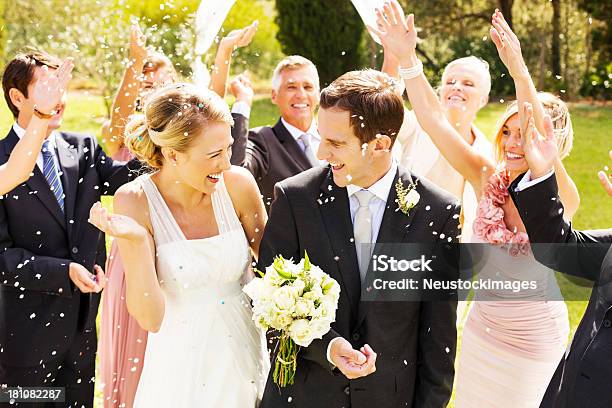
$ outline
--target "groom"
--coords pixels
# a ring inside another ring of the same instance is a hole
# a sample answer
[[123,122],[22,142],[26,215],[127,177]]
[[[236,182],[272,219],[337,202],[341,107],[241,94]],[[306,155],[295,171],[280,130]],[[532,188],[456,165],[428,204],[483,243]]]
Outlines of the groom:
[[362,287],[368,264],[360,243],[417,243],[435,246],[459,236],[458,221],[459,206],[453,197],[425,180],[418,180],[419,202],[408,211],[398,211],[396,183],[400,180],[405,187],[417,182],[408,171],[401,168],[392,160],[391,149],[403,120],[403,103],[390,76],[373,70],[347,72],[322,91],[318,129],[321,136],[318,158],[331,165],[308,170],[275,185],[275,197],[260,249],[259,267],[262,271],[278,255],[299,260],[307,250],[310,260],[337,280],[341,288],[336,320],[328,334],[299,351],[295,384],[279,390],[269,374],[261,408],[289,407],[308,408],[315,407],[388,408],[403,407],[445,407],[450,398],[453,381],[456,338],[454,301],[419,302],[375,302],[362,300]]

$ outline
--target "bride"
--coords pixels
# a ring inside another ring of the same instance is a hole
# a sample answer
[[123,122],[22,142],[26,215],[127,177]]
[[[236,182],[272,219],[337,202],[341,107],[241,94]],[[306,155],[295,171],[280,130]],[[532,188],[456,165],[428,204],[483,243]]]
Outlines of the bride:
[[255,181],[247,171],[230,165],[232,117],[225,102],[212,92],[184,84],[172,84],[161,89],[151,96],[142,115],[134,117],[126,128],[126,144],[132,153],[154,170],[151,174],[145,174],[120,189],[114,199],[115,214],[111,214],[98,203],[91,209],[90,222],[103,231],[115,237],[126,268],[126,300],[129,312],[145,330],[150,331],[142,374],[136,394],[134,407],[255,407],[261,398],[268,369],[268,360],[264,335],[253,325],[249,301],[241,291],[241,283],[250,276],[251,250],[256,256],[267,216]]

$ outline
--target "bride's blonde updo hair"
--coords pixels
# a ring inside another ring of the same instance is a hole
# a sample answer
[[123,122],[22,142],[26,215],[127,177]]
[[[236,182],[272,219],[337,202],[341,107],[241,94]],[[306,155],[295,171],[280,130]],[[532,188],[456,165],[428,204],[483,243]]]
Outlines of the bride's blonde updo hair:
[[[550,93],[544,92],[537,93],[538,101],[543,105],[545,114],[548,114],[551,118],[560,158],[562,159],[568,156],[573,146],[573,131],[571,119],[568,107],[560,98]],[[495,152],[497,161],[502,162],[504,155],[501,143],[503,127],[507,120],[515,114],[518,114],[518,102],[514,101],[508,105],[506,111],[497,123],[495,135]]]
[[215,93],[207,89],[202,89],[190,84],[180,83],[174,83],[165,86],[156,91],[148,97],[142,114],[134,115],[126,126],[125,131],[125,143],[128,149],[142,162],[155,169],[160,169],[165,162],[161,150],[164,146],[180,152],[186,152],[195,138],[205,129],[209,122],[222,122],[233,126],[233,120],[227,104]]

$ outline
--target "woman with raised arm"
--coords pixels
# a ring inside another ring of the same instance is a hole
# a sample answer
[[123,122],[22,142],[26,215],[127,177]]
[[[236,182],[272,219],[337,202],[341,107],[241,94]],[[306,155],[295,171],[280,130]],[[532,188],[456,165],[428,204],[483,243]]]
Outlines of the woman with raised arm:
[[[117,244],[113,242],[105,269],[109,280],[103,295],[99,347],[100,362],[99,381],[102,386],[104,408],[131,407],[142,370],[147,340],[147,334],[129,314],[125,302],[126,284],[123,265],[118,249]],[[147,96],[163,85],[177,81],[178,75],[169,58],[162,54],[146,49],[146,39],[138,25],[134,25],[131,30],[129,63],[114,101],[110,120],[102,126],[102,135],[107,152],[116,160],[128,161],[132,156],[124,142],[125,127],[132,115],[137,112],[141,112]],[[210,87],[218,93],[225,89],[232,51],[237,47],[248,45],[256,31],[257,23],[245,28],[233,31],[223,38],[219,46],[216,61],[219,68],[213,69]]]
[[0,165],[0,195],[4,195],[12,190],[18,185],[27,181],[34,168],[43,143],[48,135],[48,124],[55,114],[54,111],[63,99],[68,82],[71,77],[71,72],[74,66],[71,59],[66,59],[56,70],[50,71],[47,66],[43,66],[41,75],[36,81],[31,90],[35,110],[23,136],[15,146],[6,162]]
[[166,86],[150,96],[142,114],[133,117],[126,127],[126,144],[135,157],[155,170],[120,188],[114,200],[115,215],[109,213],[98,203],[91,209],[90,222],[116,239],[125,267],[127,309],[139,325],[149,333],[142,374],[136,392],[134,407],[255,407],[262,394],[267,375],[268,361],[264,334],[254,326],[248,300],[241,290],[241,282],[250,276],[251,253],[257,256],[267,216],[255,180],[245,169],[230,166],[232,116],[226,103],[210,90],[202,90],[192,85],[179,83]]
[[[474,124],[478,112],[487,104],[491,85],[488,63],[474,56],[468,56],[451,61],[444,69],[438,93],[446,118],[457,130],[467,143],[487,157],[494,161],[494,151],[493,146],[486,137]],[[455,170],[439,151],[429,137],[420,126],[413,111],[405,109],[404,121],[394,146],[394,155],[402,166],[419,175],[428,179],[457,197],[462,202],[461,223],[462,227],[461,242],[469,242],[472,235],[472,225],[476,215],[477,199],[472,187],[459,172]],[[382,71],[397,79],[399,71],[399,59],[389,51],[383,40],[384,58]]]
[[[479,290],[463,331],[462,346],[455,386],[456,407],[492,406],[497,407],[537,407],[560,358],[564,351],[569,329],[566,305],[561,301],[547,301],[561,298],[553,271],[538,264],[529,250],[528,238],[516,208],[508,196],[507,188],[512,180],[528,170],[522,143],[516,104],[511,105],[503,118],[495,138],[497,162],[493,162],[472,148],[446,119],[443,107],[424,75],[415,51],[417,38],[413,15],[405,17],[400,6],[395,2],[386,2],[379,14],[383,26],[375,32],[386,39],[390,49],[401,60],[400,76],[404,79],[410,100],[420,124],[452,166],[473,185],[479,199],[473,242],[496,244],[488,248],[489,256],[482,266],[480,279],[487,278],[509,281],[526,279],[536,281],[536,290],[515,293]],[[503,19],[497,10],[493,17],[491,35],[503,60],[515,82],[519,104],[532,102],[537,127],[542,127],[545,112],[552,116],[560,157],[567,156],[572,144],[572,131],[567,106],[557,98],[538,96],[523,61],[518,40]],[[570,220],[580,203],[575,186],[558,160],[555,164],[555,174],[561,187],[560,196],[566,207],[565,215]]]

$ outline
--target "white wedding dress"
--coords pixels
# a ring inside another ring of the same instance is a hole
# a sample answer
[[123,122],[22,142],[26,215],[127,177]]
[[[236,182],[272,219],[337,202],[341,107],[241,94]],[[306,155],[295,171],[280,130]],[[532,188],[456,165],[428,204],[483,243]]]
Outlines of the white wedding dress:
[[249,299],[241,290],[241,281],[248,274],[250,259],[249,245],[222,178],[211,198],[219,234],[208,238],[187,240],[178,225],[150,176],[144,175],[138,178],[147,197],[157,254],[156,265],[158,277],[165,299],[165,312],[159,332],[149,334],[143,370],[137,390],[134,406],[143,408],[160,407],[203,407],[245,408],[256,407],[261,399],[269,367],[264,334],[253,324]]

